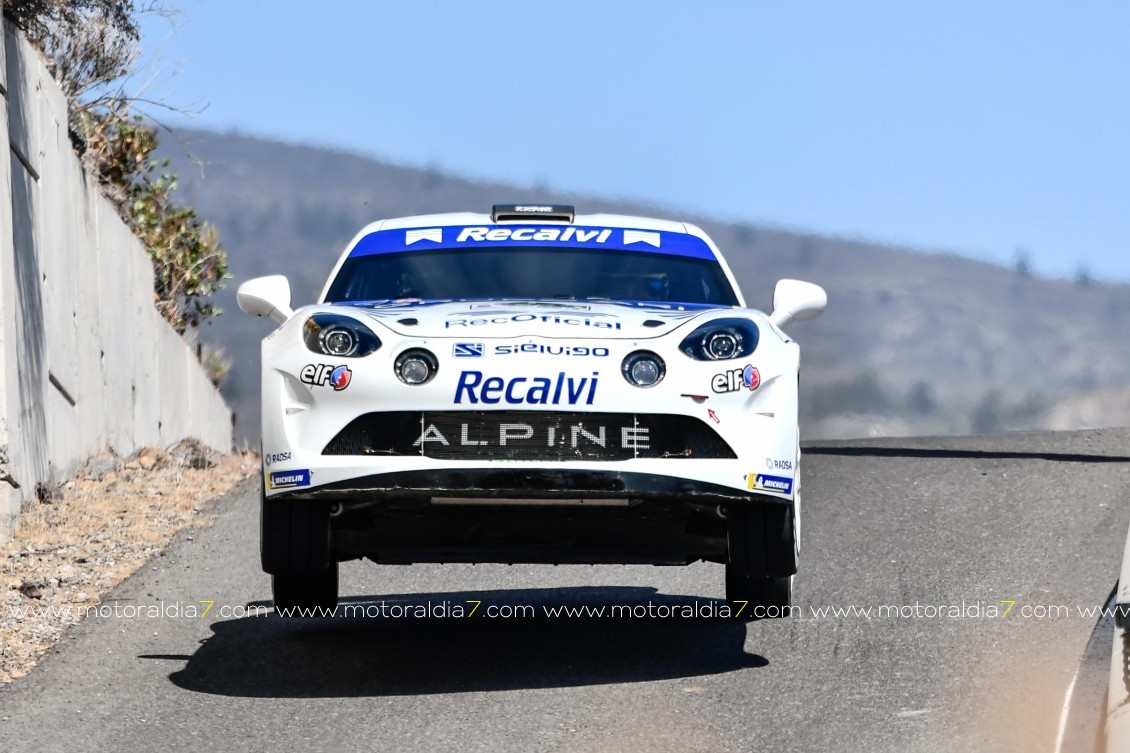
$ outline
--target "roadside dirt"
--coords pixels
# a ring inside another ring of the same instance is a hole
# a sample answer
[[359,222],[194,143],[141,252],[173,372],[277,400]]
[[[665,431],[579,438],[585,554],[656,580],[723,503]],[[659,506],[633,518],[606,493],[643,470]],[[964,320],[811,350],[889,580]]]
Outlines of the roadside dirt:
[[256,454],[219,455],[187,441],[167,451],[147,447],[128,460],[106,455],[92,458],[76,479],[59,488],[42,490],[39,501],[23,512],[14,539],[0,544],[0,684],[22,678],[74,623],[81,621],[88,607],[96,606],[107,592],[152,557],[161,555],[176,533],[183,528],[209,526],[214,519],[206,504],[258,470],[260,460]]

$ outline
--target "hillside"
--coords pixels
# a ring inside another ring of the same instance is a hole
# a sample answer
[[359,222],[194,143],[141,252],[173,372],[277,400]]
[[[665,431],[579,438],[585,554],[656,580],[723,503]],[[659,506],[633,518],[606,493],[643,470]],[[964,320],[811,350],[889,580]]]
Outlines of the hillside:
[[222,344],[233,364],[223,392],[237,413],[239,434],[254,438],[258,419],[258,340],[270,330],[269,323],[240,315],[233,299],[238,283],[260,274],[283,273],[291,279],[296,305],[312,301],[345,243],[367,222],[390,216],[460,210],[483,211],[500,201],[556,201],[576,204],[581,212],[605,211],[675,217],[701,224],[726,254],[751,305],[768,310],[775,280],[793,276],[823,284],[830,295],[828,315],[793,327],[803,347],[804,433],[808,438],[917,433],[961,433],[1042,427],[1051,408],[1072,394],[1130,384],[1130,342],[1123,331],[1130,318],[1130,287],[1032,278],[1011,269],[947,254],[921,253],[902,248],[672,214],[667,210],[530,188],[469,181],[433,170],[398,166],[356,154],[212,132],[184,131],[165,139],[163,150],[180,176],[180,195],[218,226],[235,276],[219,300],[227,313],[201,333],[205,342]]

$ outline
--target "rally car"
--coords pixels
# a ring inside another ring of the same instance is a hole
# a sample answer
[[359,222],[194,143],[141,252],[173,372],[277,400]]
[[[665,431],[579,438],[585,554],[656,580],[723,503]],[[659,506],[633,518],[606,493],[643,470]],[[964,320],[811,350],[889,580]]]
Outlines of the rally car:
[[702,229],[679,222],[606,214],[578,215],[568,206],[496,205],[491,214],[459,213],[388,219],[366,226],[342,252],[316,304],[292,310],[289,282],[282,275],[257,278],[239,286],[241,310],[279,323],[262,343],[262,454],[261,557],[279,612],[336,605],[338,562],[364,557],[379,563],[437,562],[687,564],[702,559],[725,564],[727,599],[748,603],[747,615],[768,614],[789,603],[799,550],[800,478],[797,412],[799,349],[783,327],[819,315],[827,302],[823,289],[811,283],[782,279],[775,288],[772,314],[749,309],[721,253]]

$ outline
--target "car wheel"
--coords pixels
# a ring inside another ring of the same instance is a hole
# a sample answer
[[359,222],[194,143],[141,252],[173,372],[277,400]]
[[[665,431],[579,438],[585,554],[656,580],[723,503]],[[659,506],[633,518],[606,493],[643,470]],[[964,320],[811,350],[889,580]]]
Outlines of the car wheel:
[[733,605],[736,616],[742,619],[753,620],[788,616],[792,601],[792,590],[793,576],[775,577],[746,577],[734,572],[731,566],[727,564],[726,575],[726,598],[730,603],[741,602]]
[[727,514],[728,559],[726,566],[726,600],[747,602],[742,614],[752,619],[781,616],[788,611],[782,608],[791,606],[792,588],[792,576],[797,572],[797,546],[793,506],[770,504],[759,506],[740,506],[731,508]]
[[315,575],[296,575],[278,574],[272,575],[272,590],[275,614],[287,617],[301,617],[328,616],[337,605],[338,589],[338,565],[335,563],[323,573]]
[[326,504],[307,501],[267,500],[261,489],[260,548],[262,570],[273,575],[321,576],[336,562],[331,553],[329,508]]

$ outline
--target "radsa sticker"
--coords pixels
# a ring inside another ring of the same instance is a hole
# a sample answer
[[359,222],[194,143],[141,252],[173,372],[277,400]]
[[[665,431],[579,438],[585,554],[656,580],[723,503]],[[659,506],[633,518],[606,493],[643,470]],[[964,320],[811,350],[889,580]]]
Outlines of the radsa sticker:
[[263,457],[264,463],[268,467],[274,464],[276,465],[290,461],[292,456],[292,452],[282,452],[278,453],[264,453]]
[[790,494],[792,490],[793,479],[789,478],[766,474],[748,474],[748,490],[755,490],[776,492],[786,494]]

